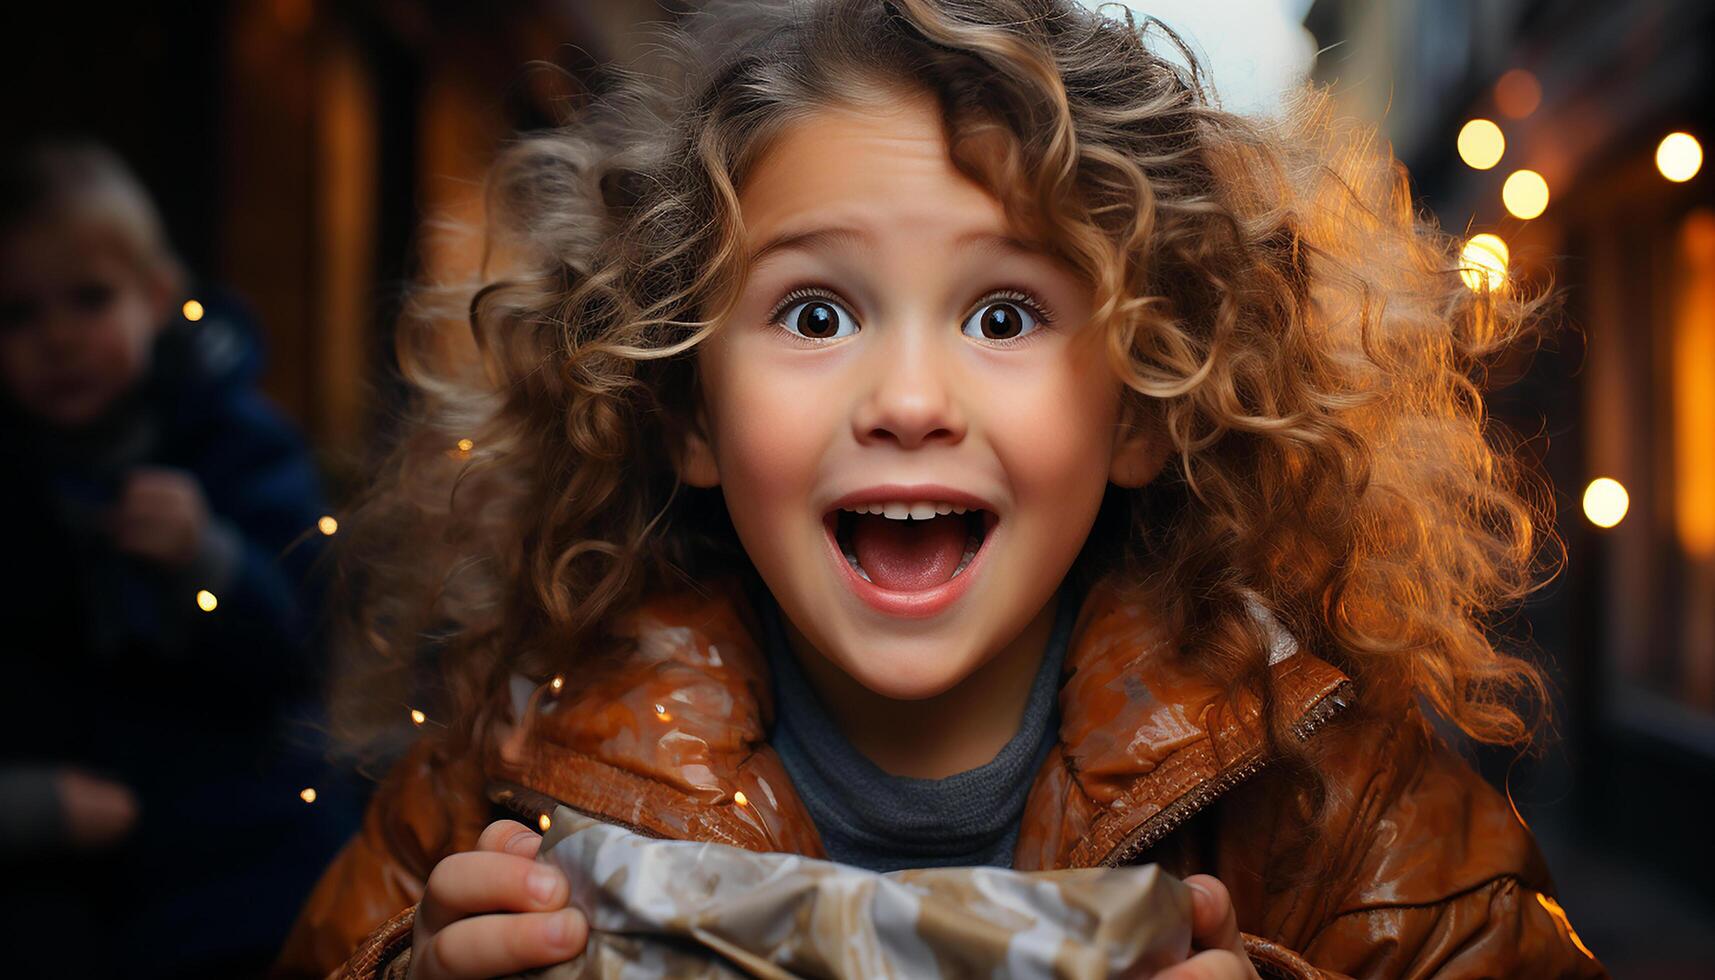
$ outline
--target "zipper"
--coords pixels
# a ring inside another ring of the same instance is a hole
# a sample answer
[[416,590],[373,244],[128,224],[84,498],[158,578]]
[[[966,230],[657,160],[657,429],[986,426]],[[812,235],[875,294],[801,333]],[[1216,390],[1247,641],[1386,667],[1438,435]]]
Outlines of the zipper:
[[[1259,749],[1249,754],[1239,763],[1201,784],[1191,793],[1181,797],[1141,824],[1117,844],[1097,865],[1106,867],[1118,867],[1128,864],[1226,793],[1268,767],[1269,762]],[[1353,683],[1343,680],[1332,690],[1317,700],[1293,726],[1293,733],[1304,742],[1352,703]]]
[[519,815],[526,817],[535,826],[541,816],[550,814],[555,807],[561,806],[597,821],[623,828],[638,835],[658,839],[668,839],[663,834],[613,817],[568,804],[558,799],[513,783],[491,780],[487,794],[492,801]]

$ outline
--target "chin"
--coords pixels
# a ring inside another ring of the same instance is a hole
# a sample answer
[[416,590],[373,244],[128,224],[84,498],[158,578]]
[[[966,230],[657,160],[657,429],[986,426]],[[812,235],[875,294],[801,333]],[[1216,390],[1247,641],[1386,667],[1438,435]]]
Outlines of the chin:
[[933,698],[955,687],[973,674],[982,664],[973,651],[951,657],[943,644],[925,643],[921,654],[908,644],[897,645],[886,654],[846,655],[833,660],[834,664],[871,692],[893,700],[914,701]]

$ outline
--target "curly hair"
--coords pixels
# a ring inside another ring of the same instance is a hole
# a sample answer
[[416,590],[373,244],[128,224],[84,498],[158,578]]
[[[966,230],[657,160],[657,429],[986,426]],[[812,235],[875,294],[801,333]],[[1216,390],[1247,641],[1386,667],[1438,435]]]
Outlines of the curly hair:
[[[1540,301],[1462,283],[1455,243],[1414,211],[1404,173],[1366,127],[1335,122],[1323,96],[1307,89],[1282,116],[1259,121],[1222,111],[1185,46],[1158,22],[1103,17],[1065,0],[746,0],[712,4],[666,36],[675,69],[631,78],[564,127],[520,137],[495,163],[488,188],[487,269],[474,287],[430,289],[401,334],[400,364],[415,393],[408,425],[355,521],[346,567],[356,601],[346,682],[335,714],[357,738],[403,721],[404,684],[433,687],[447,754],[484,751],[506,710],[509,675],[576,677],[577,659],[621,642],[612,625],[649,594],[749,568],[717,491],[682,487],[673,460],[699,399],[695,347],[719,327],[747,273],[736,192],[773,139],[809,112],[912,92],[936,100],[956,167],[1000,200],[1008,216],[1086,274],[1130,418],[1171,440],[1172,463],[1143,490],[1111,488],[1074,574],[1146,595],[1181,631],[1200,671],[1235,690],[1246,685],[1262,695],[1270,744],[1286,757],[1298,751],[1275,714],[1256,604],[1355,680],[1365,710],[1402,718],[1421,704],[1481,742],[1526,744],[1540,722],[1545,682],[1529,660],[1497,648],[1490,619],[1541,582],[1549,513],[1483,412],[1483,368],[1537,323]],[[460,306],[448,316],[431,301],[453,296]]]

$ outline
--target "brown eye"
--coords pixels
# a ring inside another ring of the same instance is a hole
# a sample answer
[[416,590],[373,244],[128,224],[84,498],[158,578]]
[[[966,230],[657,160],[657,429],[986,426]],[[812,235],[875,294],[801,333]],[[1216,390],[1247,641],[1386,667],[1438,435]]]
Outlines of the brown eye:
[[1012,340],[1036,330],[1040,325],[1038,317],[1019,303],[998,300],[984,303],[966,323],[963,331],[967,336],[987,340]]
[[807,339],[818,340],[840,339],[856,332],[857,327],[850,313],[831,300],[820,298],[814,298],[792,304],[776,320],[790,332]]

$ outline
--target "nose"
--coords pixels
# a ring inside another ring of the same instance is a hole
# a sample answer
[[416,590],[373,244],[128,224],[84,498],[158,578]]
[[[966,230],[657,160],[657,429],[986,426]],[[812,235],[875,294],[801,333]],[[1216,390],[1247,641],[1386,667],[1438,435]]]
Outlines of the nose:
[[967,423],[957,395],[952,360],[936,350],[930,338],[899,337],[907,331],[895,331],[897,343],[880,345],[872,351],[873,381],[852,417],[854,436],[861,445],[893,444],[902,449],[914,449],[934,444],[957,445],[965,436]]

